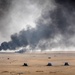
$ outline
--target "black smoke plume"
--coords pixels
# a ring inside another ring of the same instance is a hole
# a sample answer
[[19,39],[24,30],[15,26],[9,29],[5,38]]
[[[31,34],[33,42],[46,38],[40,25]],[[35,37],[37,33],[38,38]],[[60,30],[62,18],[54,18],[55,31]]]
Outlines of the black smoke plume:
[[[9,49],[12,50],[14,49],[15,51],[16,48],[25,47],[29,45],[32,49],[39,48],[44,50],[45,49],[50,49],[58,47],[62,47],[60,48],[64,47],[75,46],[75,45],[74,41],[75,40],[74,38],[75,32],[74,27],[75,29],[75,1],[73,0],[55,0],[55,3],[54,3],[56,6],[57,7],[53,10],[49,10],[45,12],[42,11],[41,17],[39,19],[36,23],[36,28],[31,28],[33,29],[28,28],[27,30],[23,30],[18,33],[17,33],[13,35],[11,35],[11,41],[7,42],[3,42],[0,47],[0,50],[4,49],[5,50]],[[45,8],[44,10],[46,10]],[[74,39],[73,41],[72,39],[73,39]]]
[[8,12],[9,11],[12,0],[0,0],[0,18],[3,18]]
[[69,5],[69,7],[74,7],[75,5],[75,1],[73,0],[55,0],[56,3],[66,6]]

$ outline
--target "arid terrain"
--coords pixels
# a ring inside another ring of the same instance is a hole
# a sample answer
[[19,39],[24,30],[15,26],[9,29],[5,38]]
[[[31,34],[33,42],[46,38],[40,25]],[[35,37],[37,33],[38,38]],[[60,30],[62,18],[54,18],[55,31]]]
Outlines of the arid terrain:
[[[25,53],[21,54],[17,53],[0,53],[0,75],[75,75],[75,52],[53,52],[49,53]],[[64,66],[64,63],[67,62],[69,63],[69,66]],[[49,62],[53,65],[51,66],[46,66]],[[27,66],[23,66],[24,63],[26,63],[29,65]]]

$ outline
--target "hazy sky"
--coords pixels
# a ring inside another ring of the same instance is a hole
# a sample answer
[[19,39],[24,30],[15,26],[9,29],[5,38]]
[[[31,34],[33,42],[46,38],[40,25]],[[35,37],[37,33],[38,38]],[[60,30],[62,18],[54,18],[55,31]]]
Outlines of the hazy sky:
[[[29,46],[32,49],[39,49],[43,50],[50,49],[50,50],[54,49],[54,50],[58,48],[59,49],[70,49],[68,50],[73,49],[74,51],[75,41],[74,43],[75,39],[75,1],[71,0],[62,0],[64,1],[58,0],[0,0],[0,40],[1,48],[2,49],[15,49],[19,47],[25,47]],[[4,42],[5,40],[7,42]],[[1,44],[2,43],[3,41],[3,44]]]

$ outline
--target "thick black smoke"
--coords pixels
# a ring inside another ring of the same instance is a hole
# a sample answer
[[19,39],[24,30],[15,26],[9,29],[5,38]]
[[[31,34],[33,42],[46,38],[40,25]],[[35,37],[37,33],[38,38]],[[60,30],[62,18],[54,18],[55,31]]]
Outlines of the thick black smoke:
[[5,34],[7,37],[6,31],[7,33],[8,28],[7,30],[8,26],[9,21],[10,23],[10,19],[8,19],[8,17],[10,10],[12,6],[12,0],[0,0],[0,41],[1,39],[0,43],[2,40],[4,36],[5,38]]
[[12,0],[0,0],[0,20],[2,18],[8,13]]
[[11,41],[7,42],[3,42],[1,45],[1,48],[4,50],[10,49],[11,50],[15,49],[19,47],[26,46],[28,45],[28,41],[27,40],[25,31],[21,31],[18,35],[17,33],[11,36]]
[[57,9],[53,11],[55,12],[52,12],[52,16],[51,17],[53,22],[57,27],[63,36],[63,40],[62,40],[65,44],[66,45],[72,45],[73,46],[74,45],[75,47],[75,43],[73,42],[74,38],[73,40],[69,40],[75,37],[74,34],[75,36],[75,29],[74,31],[75,25],[75,13],[74,15],[75,11],[75,1],[73,0],[55,0],[55,1],[57,5]]
[[[53,10],[44,11],[43,13],[43,10],[40,18],[36,23],[36,28],[31,28],[33,29],[28,28],[27,30],[24,30],[20,31],[17,35],[17,33],[11,36],[11,41],[7,42],[3,42],[0,47],[0,50],[5,49],[3,50],[11,49],[9,50],[15,49],[21,47],[25,47],[29,45],[32,49],[35,49],[36,47],[38,48],[45,49],[49,49],[57,47],[62,47],[75,46],[75,45],[74,41],[75,40],[74,38],[75,32],[74,27],[75,29],[75,1],[73,0],[55,0],[55,2],[56,8]],[[46,10],[45,8],[44,10]],[[72,39],[73,39],[74,39],[73,41]]]
[[66,6],[69,5],[69,7],[74,7],[75,5],[75,1],[73,0],[55,0],[56,3]]

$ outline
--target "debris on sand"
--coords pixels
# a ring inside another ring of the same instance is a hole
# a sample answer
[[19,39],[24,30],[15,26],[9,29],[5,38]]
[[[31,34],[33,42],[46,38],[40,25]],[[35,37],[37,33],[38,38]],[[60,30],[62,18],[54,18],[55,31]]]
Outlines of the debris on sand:
[[35,71],[38,72],[45,72],[43,71]]
[[23,66],[28,66],[28,64],[26,63],[24,63]]
[[52,66],[52,64],[50,63],[48,63],[47,66]]
[[51,57],[48,57],[48,59],[51,59]]
[[8,58],[7,58],[8,60],[10,59]]
[[9,73],[9,71],[2,71],[2,73]]
[[20,73],[16,73],[20,75],[24,73],[21,72]]
[[68,62],[65,62],[64,66],[69,66]]

